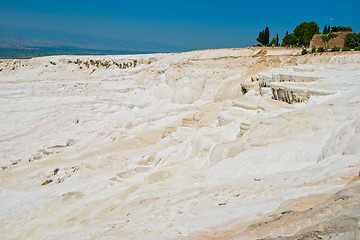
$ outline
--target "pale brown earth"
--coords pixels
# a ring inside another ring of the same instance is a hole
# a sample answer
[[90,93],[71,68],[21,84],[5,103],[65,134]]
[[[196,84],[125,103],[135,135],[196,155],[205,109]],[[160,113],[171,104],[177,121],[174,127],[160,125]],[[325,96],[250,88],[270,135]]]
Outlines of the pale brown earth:
[[275,239],[285,239],[290,240],[301,239],[305,240],[318,239],[359,239],[360,235],[360,181],[359,174],[354,176],[343,177],[343,180],[351,179],[342,190],[308,196],[286,201],[282,203],[277,211],[268,214],[262,218],[251,223],[241,224],[237,225],[235,220],[217,227],[212,227],[207,231],[203,231],[192,234],[184,239],[211,239],[215,240],[236,239],[262,239],[266,240]]
[[337,35],[335,38],[330,39],[329,43],[323,42],[321,38],[322,34],[315,34],[310,43],[310,49],[315,48],[324,47],[322,48],[326,49],[328,45],[331,50],[333,47],[337,47],[344,48],[345,38],[348,33],[349,32],[336,32],[338,33],[333,33]]

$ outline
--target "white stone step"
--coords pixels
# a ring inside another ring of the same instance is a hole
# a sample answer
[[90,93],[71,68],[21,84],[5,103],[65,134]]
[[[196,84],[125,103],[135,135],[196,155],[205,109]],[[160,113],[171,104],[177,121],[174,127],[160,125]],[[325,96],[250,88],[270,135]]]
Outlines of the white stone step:
[[271,87],[274,99],[277,100],[283,101],[291,104],[301,102],[307,102],[308,99],[313,96],[323,96],[335,94],[335,93],[336,92],[327,90],[315,88],[313,87],[300,84],[292,83],[271,83],[270,87]]

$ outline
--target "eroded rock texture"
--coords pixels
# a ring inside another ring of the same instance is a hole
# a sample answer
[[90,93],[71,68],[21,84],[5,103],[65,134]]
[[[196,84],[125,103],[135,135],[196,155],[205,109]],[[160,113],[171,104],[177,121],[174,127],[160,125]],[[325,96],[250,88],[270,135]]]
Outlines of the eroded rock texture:
[[359,239],[359,177],[360,55],[353,53],[340,54],[334,53],[301,56],[299,50],[276,48],[248,48],[195,51],[186,53],[125,56],[63,56],[36,58],[29,60],[0,60],[0,239],[283,239]]

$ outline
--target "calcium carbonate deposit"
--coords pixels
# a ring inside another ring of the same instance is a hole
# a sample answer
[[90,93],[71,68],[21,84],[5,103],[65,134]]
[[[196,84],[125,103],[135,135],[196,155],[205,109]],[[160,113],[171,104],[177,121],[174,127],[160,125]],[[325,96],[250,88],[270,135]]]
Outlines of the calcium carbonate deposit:
[[59,56],[35,58],[28,60],[0,60],[0,239],[7,239],[211,239],[319,239],[360,239],[360,179],[359,175],[360,151],[360,55],[355,52],[313,54],[301,56],[298,49],[268,48],[247,48],[196,51],[183,53],[122,56]]

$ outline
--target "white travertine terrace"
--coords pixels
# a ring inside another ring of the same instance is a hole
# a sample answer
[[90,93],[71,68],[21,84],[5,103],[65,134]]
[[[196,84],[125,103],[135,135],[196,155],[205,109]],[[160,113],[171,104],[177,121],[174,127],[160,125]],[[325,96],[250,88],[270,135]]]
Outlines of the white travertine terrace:
[[290,104],[298,102],[305,102],[312,96],[324,96],[334,94],[336,93],[333,91],[325,90],[321,89],[317,89],[312,86],[308,86],[299,84],[289,83],[275,83],[275,82],[270,84],[270,86],[272,90],[273,96],[275,100],[279,100],[290,103]]
[[299,50],[278,48],[248,48],[195,51],[183,53],[122,56],[57,56],[20,60],[0,60],[0,239],[254,239],[283,237],[310,239],[321,236],[325,239],[355,239],[360,236],[359,223],[360,97],[360,55],[355,53],[331,53],[300,56]]

